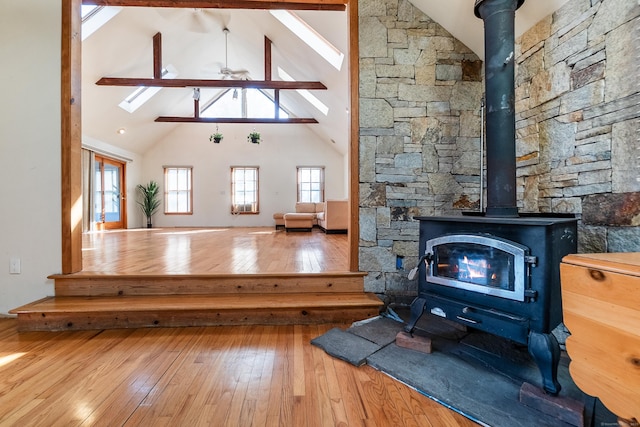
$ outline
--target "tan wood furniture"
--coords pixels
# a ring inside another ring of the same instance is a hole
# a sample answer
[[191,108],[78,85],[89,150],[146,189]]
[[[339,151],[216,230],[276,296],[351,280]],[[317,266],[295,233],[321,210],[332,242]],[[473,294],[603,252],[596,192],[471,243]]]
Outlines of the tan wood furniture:
[[571,334],[566,343],[568,355],[571,359],[570,373],[577,386],[587,394],[598,397],[608,409],[631,425],[640,417],[640,253],[602,253],[565,256],[561,265],[562,295],[564,322]]

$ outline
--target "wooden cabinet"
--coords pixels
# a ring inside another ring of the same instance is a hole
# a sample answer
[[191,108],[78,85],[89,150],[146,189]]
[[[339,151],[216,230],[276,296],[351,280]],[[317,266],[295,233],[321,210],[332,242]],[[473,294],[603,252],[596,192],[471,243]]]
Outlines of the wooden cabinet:
[[561,265],[561,280],[564,323],[571,333],[566,343],[567,352],[571,360],[569,368],[572,377],[578,387],[587,394],[598,397],[608,409],[624,420],[640,419],[640,253],[573,254],[566,256]]

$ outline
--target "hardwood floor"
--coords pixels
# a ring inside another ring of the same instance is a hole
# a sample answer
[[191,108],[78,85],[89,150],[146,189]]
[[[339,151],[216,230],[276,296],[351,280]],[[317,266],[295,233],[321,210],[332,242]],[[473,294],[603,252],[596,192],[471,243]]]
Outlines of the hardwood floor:
[[179,274],[246,274],[283,272],[310,273],[348,271],[348,243],[346,234],[326,234],[315,227],[312,232],[287,232],[269,227],[243,228],[164,228],[117,230],[87,233],[83,234],[83,272],[130,274],[134,273]]
[[0,426],[271,426],[439,426],[443,427],[472,426],[476,424],[387,376],[367,366],[357,368],[330,356],[310,344],[311,339],[338,325],[330,324],[312,325],[207,327],[190,328],[124,329],[95,331],[17,333],[15,319],[0,319]]

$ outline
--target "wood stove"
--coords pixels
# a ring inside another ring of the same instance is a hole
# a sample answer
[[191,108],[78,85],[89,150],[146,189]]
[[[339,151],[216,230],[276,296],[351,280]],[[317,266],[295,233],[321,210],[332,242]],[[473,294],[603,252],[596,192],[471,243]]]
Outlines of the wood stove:
[[562,312],[559,268],[562,257],[577,250],[577,220],[569,216],[549,217],[535,215],[530,217],[506,218],[479,216],[445,217],[420,217],[420,253],[423,254],[418,272],[418,296],[411,305],[411,318],[405,330],[412,333],[418,319],[425,312],[438,316],[527,345],[540,370],[545,391],[555,395],[561,389],[556,377],[560,354],[559,344],[550,332],[562,322]]
[[411,317],[405,331],[412,332],[418,319],[425,311],[526,345],[540,370],[544,391],[553,395],[558,393],[557,369],[560,353],[559,345],[551,332],[562,320],[559,267],[562,257],[577,250],[577,220],[570,216],[519,215],[517,207],[516,193],[514,51],[514,29],[515,13],[525,0],[476,0],[474,10],[476,16],[484,20],[485,36],[485,51],[487,202],[486,213],[456,217],[420,217],[420,252],[418,294],[411,307]]

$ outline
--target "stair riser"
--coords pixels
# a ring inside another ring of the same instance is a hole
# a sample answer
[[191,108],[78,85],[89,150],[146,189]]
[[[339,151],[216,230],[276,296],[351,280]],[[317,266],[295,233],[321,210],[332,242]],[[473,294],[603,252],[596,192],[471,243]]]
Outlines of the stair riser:
[[166,327],[185,327],[235,325],[280,325],[303,324],[332,323],[349,323],[378,315],[379,307],[353,307],[293,309],[284,308],[280,309],[260,308],[248,310],[183,310],[152,312],[128,312],[124,311],[114,312],[54,313],[24,313],[18,315],[18,326],[20,331],[56,331]]
[[342,276],[331,276],[317,275],[315,276],[271,277],[256,276],[252,277],[174,277],[169,276],[146,278],[121,276],[82,278],[55,278],[55,296],[107,296],[130,295],[180,295],[235,294],[260,293],[323,293],[362,292],[364,280],[362,275]]

